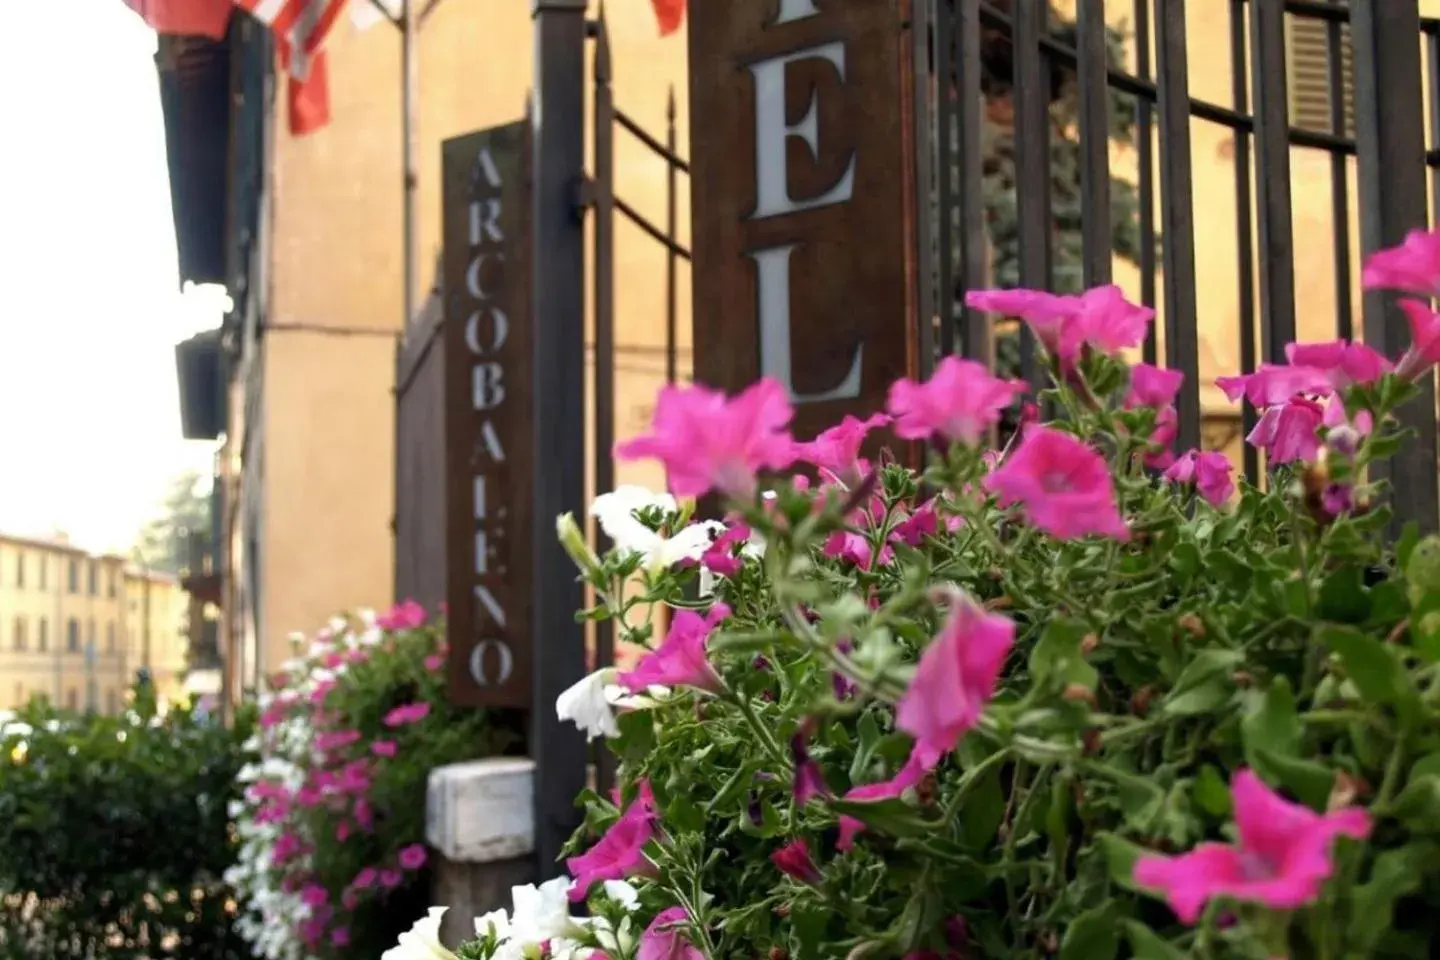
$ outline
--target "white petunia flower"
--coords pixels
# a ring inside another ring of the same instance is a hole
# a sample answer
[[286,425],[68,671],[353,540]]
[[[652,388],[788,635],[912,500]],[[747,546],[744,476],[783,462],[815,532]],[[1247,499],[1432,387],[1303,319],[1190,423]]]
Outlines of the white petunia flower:
[[639,904],[639,893],[632,884],[623,880],[608,880],[603,882],[603,890],[607,897],[623,908],[628,912],[633,912]]
[[606,688],[613,685],[616,672],[613,668],[606,668],[588,675],[562,693],[556,700],[557,717],[563,721],[571,721],[586,734],[589,740],[602,736],[610,738],[618,737],[620,733]]
[[455,955],[441,944],[439,938],[439,928],[447,907],[431,907],[426,917],[418,919],[411,930],[401,934],[398,944],[381,955],[381,960],[457,960]]
[[707,521],[690,525],[668,538],[649,528],[637,518],[636,513],[652,508],[666,514],[674,514],[678,509],[676,502],[669,494],[656,494],[640,486],[622,485],[612,492],[598,496],[592,504],[590,512],[598,521],[605,534],[613,541],[615,549],[623,553],[639,554],[649,569],[660,569],[687,560],[698,560],[724,528],[723,524]]
[[508,913],[502,908],[490,912],[474,919],[474,925],[476,936],[482,938],[489,936],[493,933],[497,940],[502,941],[508,939],[510,932],[510,923]]
[[582,929],[570,915],[568,893],[572,882],[569,877],[561,876],[541,884],[538,888],[534,884],[512,887],[511,939],[524,946],[536,945],[546,941],[577,936]]

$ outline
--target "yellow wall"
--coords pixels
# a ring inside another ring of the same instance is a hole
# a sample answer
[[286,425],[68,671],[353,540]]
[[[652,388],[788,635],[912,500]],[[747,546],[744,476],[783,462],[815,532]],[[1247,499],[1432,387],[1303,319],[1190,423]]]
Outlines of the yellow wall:
[[[123,560],[117,557],[93,557],[68,546],[0,537],[0,704],[9,709],[24,705],[34,696],[44,696],[60,707],[86,708],[88,683],[94,680],[94,707],[112,713],[121,708],[129,681],[124,607]],[[87,668],[84,650],[93,639],[95,653],[93,669]],[[75,565],[76,590],[70,590],[70,568]],[[74,647],[70,643],[70,623],[74,622]],[[18,570],[23,562],[23,585]],[[95,591],[90,591],[93,570]]]
[[[332,116],[328,126],[303,138],[291,138],[279,120],[274,153],[272,295],[264,344],[264,524],[261,584],[262,671],[272,670],[289,654],[288,633],[313,630],[340,608],[387,605],[392,589],[394,339],[402,314],[402,216],[399,36],[383,24],[361,33],[343,23],[327,45]],[[418,254],[420,295],[432,284],[440,239],[440,144],[445,138],[522,118],[531,81],[532,35],[528,5],[510,0],[446,0],[429,20],[420,39]],[[619,222],[616,257],[620,351],[616,436],[633,434],[647,424],[654,393],[663,379],[664,314],[662,249],[632,227]],[[648,3],[610,5],[616,101],[657,136],[663,136],[668,84],[678,87],[681,153],[685,152],[684,38],[659,39]],[[658,224],[664,224],[664,165],[622,134],[617,137],[617,192]],[[679,294],[681,346],[689,345],[688,277],[682,268]],[[652,467],[622,469],[622,480],[659,484],[662,478]],[[681,179],[680,223],[688,221],[688,183]],[[297,326],[343,329],[343,334],[286,329]]]
[[153,572],[147,573],[131,568],[125,574],[125,623],[130,671],[126,683],[133,683],[135,671],[142,667],[149,668],[158,699],[164,703],[174,703],[185,699],[184,680],[188,662],[188,639],[185,628],[187,620],[189,597],[173,576]]

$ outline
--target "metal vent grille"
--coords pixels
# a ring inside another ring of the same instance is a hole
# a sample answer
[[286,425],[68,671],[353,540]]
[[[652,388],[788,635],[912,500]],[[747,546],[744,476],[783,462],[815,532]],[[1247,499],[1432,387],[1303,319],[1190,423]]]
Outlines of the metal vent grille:
[[[1328,133],[1334,131],[1330,86],[1329,36],[1331,32],[1329,21],[1307,16],[1291,16],[1289,20],[1289,89],[1291,122],[1292,126],[1312,131]],[[1346,137],[1354,137],[1353,58],[1349,23],[1341,23],[1339,31],[1340,82],[1338,92],[1343,112],[1343,122],[1339,132]]]

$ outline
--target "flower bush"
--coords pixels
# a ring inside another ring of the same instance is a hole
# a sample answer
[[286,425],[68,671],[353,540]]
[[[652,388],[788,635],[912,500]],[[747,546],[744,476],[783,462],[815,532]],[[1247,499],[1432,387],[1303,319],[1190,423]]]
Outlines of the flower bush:
[[407,602],[378,618],[368,613],[332,621],[273,677],[259,700],[259,728],[250,744],[259,758],[239,773],[245,791],[232,810],[241,845],[239,862],[227,875],[238,891],[244,912],[236,925],[258,955],[276,960],[378,956],[425,900],[429,880],[423,830],[427,779],[430,768],[498,752],[512,741],[504,718],[448,705],[444,692],[443,624],[428,621],[420,607]]
[[[661,459],[676,495],[725,494],[731,512],[708,546],[668,554],[655,544],[693,543],[691,505],[628,493],[621,517],[605,505],[615,549],[595,557],[568,516],[558,532],[601,602],[584,616],[614,620],[622,636],[648,651],[630,670],[602,669],[561,698],[558,708],[619,755],[622,785],[613,797],[583,796],[586,823],[548,894],[548,925],[489,917],[459,957],[764,958],[1250,958],[1431,957],[1440,934],[1440,541],[1409,529],[1392,541],[1381,468],[1406,440],[1394,416],[1440,359],[1440,315],[1408,299],[1414,345],[1398,358],[1347,342],[1292,345],[1288,361],[1219,384],[1263,412],[1248,440],[1265,451],[1270,471],[1264,490],[1236,480],[1221,454],[1172,450],[1179,374],[1125,361],[1154,318],[1110,287],[1073,297],[1018,290],[973,292],[971,305],[1023,318],[1044,347],[1053,383],[1024,417],[999,451],[984,442],[1022,387],[963,360],[945,359],[926,383],[895,383],[884,414],[846,421],[807,444],[789,436],[790,407],[779,385],[763,381],[731,399],[699,386],[661,392],[652,434],[619,446],[619,455]],[[1440,293],[1440,234],[1417,234],[1366,264],[1366,287]],[[879,427],[930,450],[923,471],[874,453]],[[649,607],[675,610],[663,639],[651,633]],[[766,490],[762,473],[789,467],[803,472]],[[572,921],[559,892],[600,919]],[[633,897],[609,893],[618,881],[633,882]]]
[[237,855],[225,809],[237,793],[235,775],[247,759],[242,747],[250,720],[242,714],[231,729],[197,711],[178,709],[158,717],[152,688],[138,687],[133,705],[122,717],[87,716],[58,712],[37,700],[0,728],[0,957],[105,960],[155,960],[198,957],[239,960],[250,953],[233,928],[236,903],[222,876]]

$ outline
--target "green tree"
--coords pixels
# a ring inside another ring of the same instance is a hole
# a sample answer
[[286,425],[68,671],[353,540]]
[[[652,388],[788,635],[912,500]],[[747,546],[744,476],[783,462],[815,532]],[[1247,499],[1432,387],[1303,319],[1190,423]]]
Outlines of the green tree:
[[149,568],[179,575],[189,566],[189,534],[199,534],[204,548],[211,545],[212,514],[210,490],[211,479],[195,471],[189,471],[175,478],[159,514],[144,527],[137,540],[136,549]]

